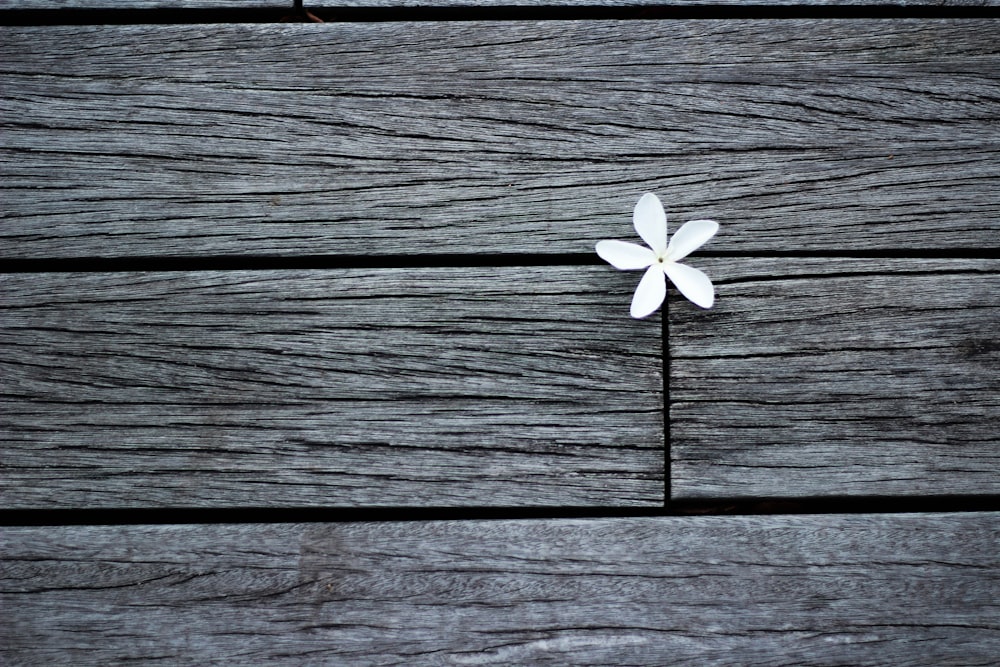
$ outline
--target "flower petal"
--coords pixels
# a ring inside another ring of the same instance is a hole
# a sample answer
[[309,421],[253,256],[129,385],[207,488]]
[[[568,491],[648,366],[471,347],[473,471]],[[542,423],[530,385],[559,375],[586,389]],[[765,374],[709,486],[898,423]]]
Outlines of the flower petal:
[[714,288],[710,280],[702,271],[685,265],[669,262],[663,264],[663,270],[680,292],[683,295],[697,305],[703,308],[711,308],[714,302]]
[[694,220],[685,223],[674,234],[670,240],[667,252],[667,258],[672,261],[678,261],[682,259],[705,243],[715,235],[719,228],[718,223],[712,220]]
[[659,199],[653,193],[646,193],[639,200],[634,209],[633,218],[633,224],[638,234],[657,255],[664,253],[667,246],[667,225],[665,212]]
[[663,271],[658,263],[649,267],[638,284],[632,300],[630,311],[631,317],[639,319],[649,316],[661,306],[666,296],[666,282]]
[[656,257],[651,249],[636,244],[614,240],[605,240],[597,243],[595,248],[598,255],[617,269],[624,270],[643,269],[656,262]]

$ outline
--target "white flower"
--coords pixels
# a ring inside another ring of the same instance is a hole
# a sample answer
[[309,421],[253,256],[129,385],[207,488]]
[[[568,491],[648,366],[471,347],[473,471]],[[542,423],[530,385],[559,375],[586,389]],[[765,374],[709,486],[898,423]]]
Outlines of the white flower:
[[709,308],[714,304],[714,288],[708,277],[700,270],[676,263],[701,246],[715,235],[720,225],[712,220],[693,220],[682,225],[668,242],[666,216],[660,201],[653,193],[647,193],[640,198],[634,209],[633,222],[636,231],[649,247],[616,240],[602,240],[595,245],[598,255],[617,269],[626,270],[647,269],[636,289],[631,305],[630,313],[633,318],[646,318],[660,307],[666,296],[666,276],[684,296],[700,307]]

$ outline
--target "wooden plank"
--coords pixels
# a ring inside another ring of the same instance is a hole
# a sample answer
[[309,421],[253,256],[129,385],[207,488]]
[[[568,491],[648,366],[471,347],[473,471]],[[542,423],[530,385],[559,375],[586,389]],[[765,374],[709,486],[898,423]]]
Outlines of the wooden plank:
[[603,267],[455,267],[432,269],[373,269],[0,275],[0,440],[3,444],[2,507],[10,508],[598,505],[663,505],[662,345],[659,318],[637,324],[626,315],[635,276]]
[[196,255],[591,253],[597,239],[631,236],[630,211],[642,191],[657,191],[674,221],[708,216],[724,223],[712,249],[727,251],[1000,248],[1000,192],[994,185],[1000,173],[1000,54],[995,49],[998,20],[871,20],[689,21],[644,21],[385,23],[318,25],[8,27],[0,30],[0,73],[3,83],[0,165],[0,254],[5,258]]
[[993,260],[738,259],[701,260],[698,264],[717,280],[719,298],[710,313],[679,305],[670,311],[670,448],[672,455],[672,493],[679,498],[787,496],[1000,494],[1000,338],[1000,262]]
[[248,664],[434,664],[715,665],[744,664],[799,665],[804,664],[991,665],[1000,651],[1000,568],[997,513],[961,514],[698,517],[629,519],[309,524],[6,528],[4,532],[0,600],[9,614],[0,628],[0,654],[11,664],[120,664],[128,661]]

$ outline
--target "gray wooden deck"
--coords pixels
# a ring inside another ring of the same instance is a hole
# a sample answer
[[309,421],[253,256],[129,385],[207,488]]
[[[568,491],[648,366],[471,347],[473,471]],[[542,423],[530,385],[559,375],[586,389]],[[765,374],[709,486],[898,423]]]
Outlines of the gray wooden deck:
[[[996,665],[1000,650],[1000,13],[997,2],[763,2],[348,0],[306,4],[324,23],[299,22],[291,0],[17,0],[0,6],[0,664],[661,665]],[[672,224],[704,217],[720,221],[721,233],[690,259],[716,283],[716,307],[701,311],[671,289],[664,312],[638,322],[627,315],[638,273],[614,271],[592,251],[601,238],[633,239],[631,207],[648,190],[661,196]]]

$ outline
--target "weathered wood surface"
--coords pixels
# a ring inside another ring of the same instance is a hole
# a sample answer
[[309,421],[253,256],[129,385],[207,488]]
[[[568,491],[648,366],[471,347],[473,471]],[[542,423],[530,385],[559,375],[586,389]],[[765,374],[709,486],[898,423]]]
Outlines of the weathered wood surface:
[[674,221],[707,216],[725,224],[712,249],[728,251],[999,248],[1000,88],[997,20],[852,20],[708,21],[646,21],[387,23],[316,25],[8,27],[0,30],[0,115],[0,256],[7,258],[198,255],[589,253],[600,238],[631,235],[630,210],[643,191],[657,191]]
[[764,664],[769,665],[993,665],[1000,652],[1000,514],[839,515],[568,520],[180,526],[23,527],[4,530],[0,597],[7,618],[0,626],[0,653],[8,664],[120,664],[129,662],[284,664],[445,665],[449,664],[698,665]]
[[782,496],[998,494],[1000,485],[1000,260],[705,259],[696,263],[716,280],[719,297],[711,312],[678,306],[670,310],[669,331],[670,371],[669,398],[672,494],[678,498]]
[[662,505],[664,485],[662,347],[659,317],[638,324],[626,315],[636,276],[604,267],[456,267],[430,269],[0,274],[0,436],[3,464],[0,501],[6,508],[387,506]]

